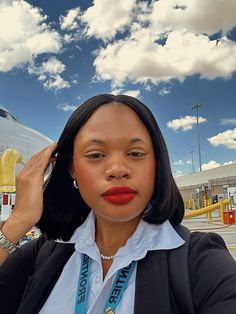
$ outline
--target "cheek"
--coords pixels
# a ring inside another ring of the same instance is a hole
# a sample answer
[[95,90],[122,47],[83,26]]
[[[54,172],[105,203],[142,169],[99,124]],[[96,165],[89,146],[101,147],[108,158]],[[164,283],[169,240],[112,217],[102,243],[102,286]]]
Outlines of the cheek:
[[81,190],[84,187],[90,186],[94,180],[91,179],[95,176],[94,175],[91,171],[85,170],[83,168],[79,168],[77,169],[76,170],[76,176]]
[[149,190],[151,191],[149,192],[153,192],[155,181],[156,167],[155,163],[155,159],[153,158],[151,158],[142,174],[143,176],[144,182],[146,182]]
[[156,170],[154,166],[154,164],[150,164],[147,168],[145,174],[146,178],[150,180],[150,182],[154,182],[155,178],[155,174]]
[[99,176],[98,173],[96,173],[95,169],[91,169],[91,167],[87,167],[89,166],[82,162],[80,162],[75,160],[74,167],[76,178],[78,182],[79,188],[81,192],[84,191],[91,191],[96,184],[96,178]]

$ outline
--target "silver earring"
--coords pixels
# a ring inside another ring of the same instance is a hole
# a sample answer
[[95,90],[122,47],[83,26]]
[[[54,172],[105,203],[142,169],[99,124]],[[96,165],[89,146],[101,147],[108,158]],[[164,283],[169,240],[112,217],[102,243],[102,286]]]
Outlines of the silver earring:
[[76,179],[74,179],[73,182],[73,186],[77,189],[79,189]]

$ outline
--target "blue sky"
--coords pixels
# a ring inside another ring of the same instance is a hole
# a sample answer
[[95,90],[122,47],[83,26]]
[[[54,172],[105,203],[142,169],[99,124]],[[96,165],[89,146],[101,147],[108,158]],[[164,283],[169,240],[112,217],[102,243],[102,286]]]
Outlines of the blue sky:
[[199,111],[199,120],[202,166],[203,170],[236,161],[236,10],[236,0],[207,0],[199,2],[198,0],[170,0],[148,1],[123,0],[65,1],[47,1],[33,0],[23,1],[1,0],[0,5],[0,104],[4,106],[24,124],[41,132],[56,141],[72,111],[82,102],[88,98],[99,93],[126,93],[137,97],[151,108],[163,132],[168,148],[174,176],[192,172],[191,156],[193,156],[195,171],[199,168],[196,122],[196,111],[191,108],[192,104],[201,104]]

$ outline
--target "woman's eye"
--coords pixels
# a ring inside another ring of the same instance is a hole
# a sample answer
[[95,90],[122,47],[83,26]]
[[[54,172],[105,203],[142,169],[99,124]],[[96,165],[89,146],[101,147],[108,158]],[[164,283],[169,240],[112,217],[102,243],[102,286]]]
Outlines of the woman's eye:
[[100,159],[104,157],[104,154],[100,153],[93,153],[86,155],[87,158],[93,160]]
[[141,158],[145,156],[146,154],[143,152],[133,151],[135,152],[131,152],[127,154],[131,157],[137,158]]

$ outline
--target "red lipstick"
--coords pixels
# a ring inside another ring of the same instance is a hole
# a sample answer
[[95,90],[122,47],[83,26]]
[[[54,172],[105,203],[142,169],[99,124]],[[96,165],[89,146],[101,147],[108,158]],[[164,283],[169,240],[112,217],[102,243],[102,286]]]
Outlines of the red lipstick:
[[132,200],[135,196],[136,195],[136,191],[129,187],[125,186],[119,186],[121,187],[116,186],[116,187],[109,188],[107,191],[102,194],[102,197],[107,201],[113,204],[118,205],[122,205],[126,204]]

